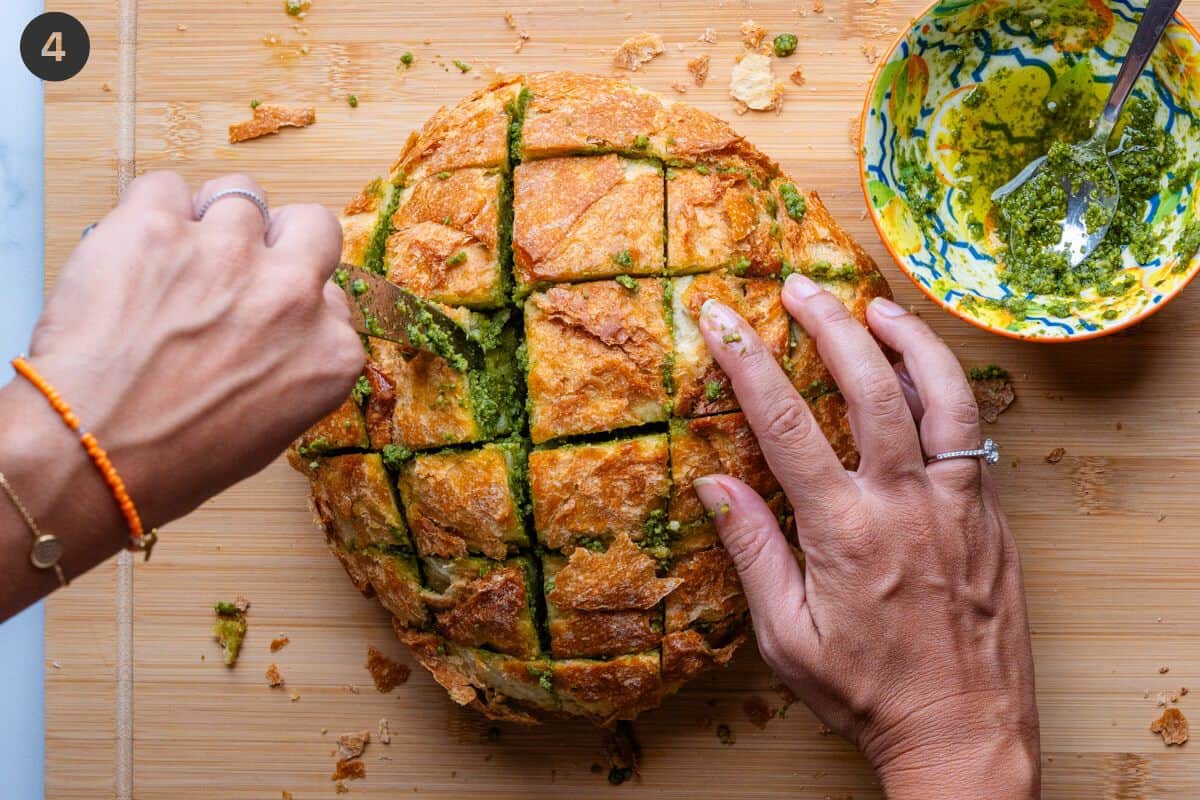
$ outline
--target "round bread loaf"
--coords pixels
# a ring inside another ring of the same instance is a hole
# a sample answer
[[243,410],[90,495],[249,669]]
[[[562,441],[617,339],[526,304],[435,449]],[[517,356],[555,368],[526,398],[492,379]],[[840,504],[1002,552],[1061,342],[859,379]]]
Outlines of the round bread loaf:
[[803,190],[722,120],[607,76],[552,73],[511,77],[441,110],[406,145],[387,175],[371,182],[344,210],[344,258],[442,305],[486,349],[486,365],[460,371],[438,355],[407,353],[384,339],[364,338],[368,364],[351,398],[295,442],[289,458],[311,482],[316,521],[356,586],[391,612],[397,634],[456,701],[496,718],[530,722],[549,714],[584,716],[600,723],[633,718],[705,670],[728,663],[747,635],[747,608],[735,570],[690,482],[714,471],[734,475],[756,488],[790,531],[789,508],[695,323],[700,306],[711,296],[738,310],[762,336],[807,402],[848,469],[857,461],[842,399],[806,334],[788,318],[779,300],[782,277],[801,271],[837,294],[859,319],[871,298],[889,290],[870,258],[831,218],[815,193]]

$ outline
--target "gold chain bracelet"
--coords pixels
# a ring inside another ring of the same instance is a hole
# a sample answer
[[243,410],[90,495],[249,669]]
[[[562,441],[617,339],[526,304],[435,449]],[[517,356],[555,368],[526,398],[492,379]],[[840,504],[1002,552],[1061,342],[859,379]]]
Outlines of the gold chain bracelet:
[[30,554],[30,562],[38,569],[53,569],[62,587],[66,587],[69,583],[59,562],[63,552],[62,542],[55,535],[42,533],[32,515],[19,498],[4,474],[0,471],[0,485],[29,528],[33,537],[33,543]]

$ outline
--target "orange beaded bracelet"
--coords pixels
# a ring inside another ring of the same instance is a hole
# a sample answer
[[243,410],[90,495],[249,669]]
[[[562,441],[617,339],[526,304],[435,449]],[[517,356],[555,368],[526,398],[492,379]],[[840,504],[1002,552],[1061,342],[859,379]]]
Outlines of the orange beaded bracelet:
[[144,552],[145,560],[149,560],[152,549],[158,538],[156,529],[146,534],[138,511],[123,482],[106,453],[92,433],[83,430],[79,418],[54,387],[23,357],[16,357],[11,363],[16,372],[27,380],[44,395],[52,407],[72,431],[79,434],[81,443],[110,489],[125,519],[130,531],[130,544],[125,549]]

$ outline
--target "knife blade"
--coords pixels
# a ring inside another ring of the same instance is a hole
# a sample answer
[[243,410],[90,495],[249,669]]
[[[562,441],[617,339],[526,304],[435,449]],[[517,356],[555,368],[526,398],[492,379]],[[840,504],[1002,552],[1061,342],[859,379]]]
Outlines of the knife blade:
[[345,292],[350,308],[352,325],[358,333],[394,341],[407,350],[421,350],[442,356],[459,372],[484,366],[483,348],[468,336],[467,331],[433,304],[392,283],[381,276],[343,262],[335,273],[335,283]]

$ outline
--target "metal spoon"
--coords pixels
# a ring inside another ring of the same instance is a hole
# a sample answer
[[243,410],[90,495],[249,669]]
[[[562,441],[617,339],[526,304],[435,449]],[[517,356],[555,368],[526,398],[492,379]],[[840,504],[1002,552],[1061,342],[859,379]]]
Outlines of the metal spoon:
[[[1101,114],[1090,138],[1070,146],[1077,163],[1099,162],[1112,179],[1098,183],[1087,176],[1080,181],[1063,176],[1062,185],[1068,196],[1067,209],[1059,242],[1051,249],[1066,255],[1072,267],[1079,265],[1103,240],[1109,229],[1119,201],[1119,187],[1116,174],[1108,155],[1108,140],[1132,89],[1171,19],[1181,0],[1149,0]],[[1039,174],[1047,159],[1045,155],[1031,162],[1008,182],[994,191],[991,199],[997,203]],[[1093,205],[1103,210],[1103,225],[1085,225],[1085,215]]]

